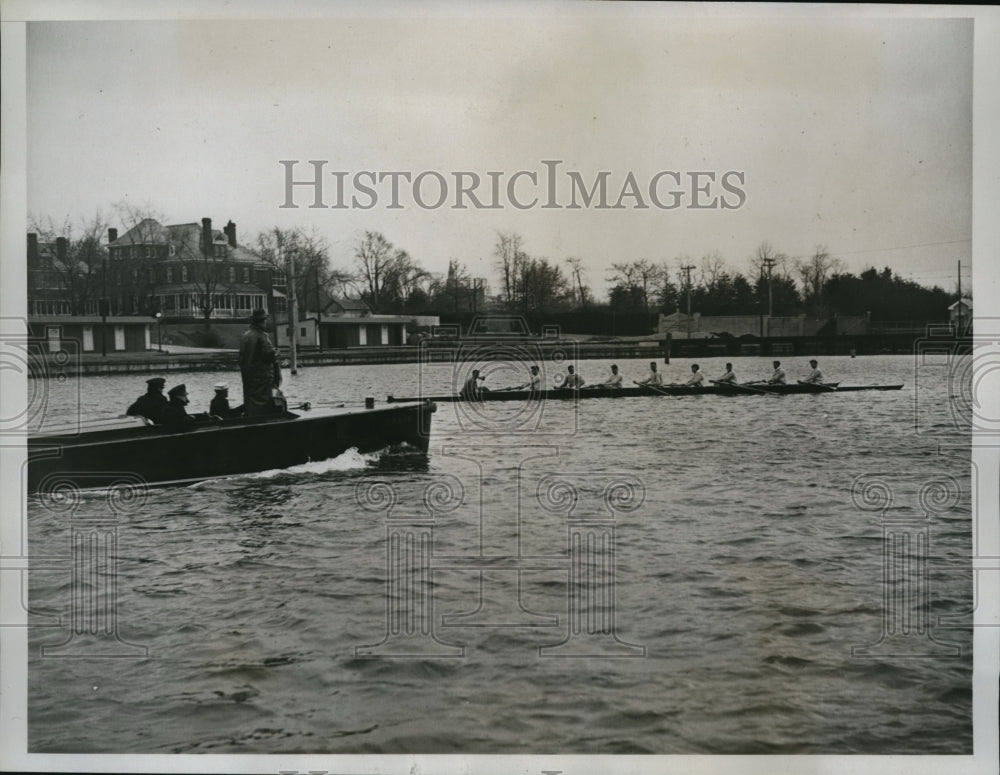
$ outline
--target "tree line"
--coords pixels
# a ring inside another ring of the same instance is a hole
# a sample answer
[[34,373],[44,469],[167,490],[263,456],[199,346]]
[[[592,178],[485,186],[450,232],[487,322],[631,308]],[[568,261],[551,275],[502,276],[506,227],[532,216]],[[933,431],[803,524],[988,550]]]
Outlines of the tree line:
[[[453,258],[444,273],[432,273],[404,248],[396,246],[382,232],[366,231],[356,236],[348,266],[334,266],[328,241],[314,230],[271,228],[259,233],[240,246],[277,273],[287,273],[290,257],[294,258],[294,282],[301,309],[310,309],[332,297],[364,299],[375,312],[406,314],[462,314],[496,309],[533,316],[572,312],[645,314],[698,312],[704,315],[766,314],[782,315],[869,315],[873,320],[940,319],[958,295],[901,278],[889,268],[870,268],[857,275],[845,271],[842,262],[820,246],[807,258],[793,259],[763,241],[746,260],[746,271],[733,270],[718,251],[708,253],[696,261],[683,254],[668,262],[639,258],[609,265],[607,298],[599,301],[589,286],[583,261],[575,256],[560,261],[529,253],[520,234],[498,231],[492,251],[493,284]],[[106,236],[114,222],[123,234],[151,220],[163,225],[164,217],[150,210],[119,203],[110,218],[99,212],[81,225],[32,218],[29,227],[43,244],[63,237],[63,255],[46,267],[69,298],[72,314],[83,314],[102,293],[102,265],[108,256]],[[225,261],[207,251],[181,246],[185,253],[179,259],[201,266],[191,276],[205,302],[201,311],[206,320],[212,315],[211,301],[226,284]]]

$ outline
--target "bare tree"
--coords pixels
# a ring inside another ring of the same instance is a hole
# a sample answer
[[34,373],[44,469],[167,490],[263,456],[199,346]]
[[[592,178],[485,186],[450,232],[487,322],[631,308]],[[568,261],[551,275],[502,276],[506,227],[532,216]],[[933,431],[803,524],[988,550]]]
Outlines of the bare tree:
[[314,232],[301,229],[280,229],[276,227],[259,234],[251,251],[257,259],[280,272],[286,272],[288,254],[294,254],[296,270],[295,282],[297,297],[303,300],[303,308],[308,309],[310,304],[316,306],[316,297],[320,296],[319,305],[323,307],[330,296],[345,296],[350,289],[356,290],[353,275],[343,270],[332,267],[330,263],[329,248],[326,238]]
[[612,274],[607,280],[615,286],[637,293],[643,306],[644,312],[649,313],[649,304],[652,292],[658,289],[661,283],[662,266],[644,259],[640,259],[627,263],[612,263]]
[[824,246],[817,246],[814,253],[810,258],[797,261],[795,265],[803,286],[803,299],[807,305],[811,305],[817,317],[821,314],[822,306],[822,294],[825,284],[832,275],[840,270],[842,263],[839,259],[832,257]]
[[713,287],[718,283],[721,278],[727,274],[725,260],[719,251],[713,251],[703,256],[700,263],[700,274],[701,284],[706,287]]
[[[38,266],[29,266],[29,293],[43,288],[58,292],[61,301],[66,301],[71,315],[80,315],[96,311],[96,303],[102,291],[104,264],[107,257],[107,251],[103,243],[108,224],[99,209],[92,219],[74,225],[68,217],[57,226],[51,217],[31,218],[29,227],[36,237],[39,244],[45,245],[45,255]],[[55,243],[55,255],[51,255],[49,243]]]
[[584,284],[582,277],[582,263],[580,259],[576,257],[572,257],[565,259],[571,268],[571,274],[576,284],[576,289],[578,293],[578,306],[582,308],[587,306],[589,302],[589,287]]
[[503,295],[503,300],[508,307],[513,307],[516,302],[519,282],[522,272],[522,265],[527,259],[527,255],[522,249],[522,238],[518,234],[510,232],[497,232],[498,237],[494,250],[495,260],[494,264],[500,277]]

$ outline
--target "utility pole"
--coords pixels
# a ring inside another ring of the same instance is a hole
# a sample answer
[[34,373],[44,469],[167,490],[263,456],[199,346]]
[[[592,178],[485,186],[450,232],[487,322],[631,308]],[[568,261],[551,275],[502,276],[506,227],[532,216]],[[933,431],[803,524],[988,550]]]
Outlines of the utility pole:
[[686,265],[681,267],[682,271],[686,271],[687,304],[687,331],[688,339],[692,338],[691,337],[692,312],[691,305],[691,280],[690,273],[693,268],[696,268],[692,265]]
[[322,337],[321,317],[320,300],[320,294],[319,281],[318,266],[314,266],[314,277],[315,287],[314,291],[316,307],[316,315],[317,337],[319,351],[321,354],[323,350]]
[[767,334],[770,335],[770,321],[773,314],[773,300],[772,277],[772,271],[777,262],[775,258],[769,257],[763,258],[763,265],[767,268],[768,290],[768,317]]
[[290,309],[288,314],[291,363],[290,372],[293,376],[297,374],[297,353],[298,313],[296,289],[294,254],[294,248],[286,253],[290,301]]
[[958,264],[958,303],[956,308],[957,310],[957,326],[956,337],[960,337],[962,334],[962,300],[961,277],[961,262],[959,259]]
[[107,353],[107,348],[106,344],[107,336],[107,317],[109,313],[110,302],[107,296],[107,259],[102,257],[102,298],[99,305],[102,318],[101,338],[102,344],[102,357],[106,357]]

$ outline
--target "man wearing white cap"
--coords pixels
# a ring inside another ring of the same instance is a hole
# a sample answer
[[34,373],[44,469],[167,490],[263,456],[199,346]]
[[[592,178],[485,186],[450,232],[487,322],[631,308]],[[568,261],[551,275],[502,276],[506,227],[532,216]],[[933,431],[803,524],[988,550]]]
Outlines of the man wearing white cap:
[[228,383],[223,383],[225,382],[214,385],[215,394],[210,404],[209,414],[224,419],[230,417],[236,416],[242,412],[242,407],[231,409],[228,398]]

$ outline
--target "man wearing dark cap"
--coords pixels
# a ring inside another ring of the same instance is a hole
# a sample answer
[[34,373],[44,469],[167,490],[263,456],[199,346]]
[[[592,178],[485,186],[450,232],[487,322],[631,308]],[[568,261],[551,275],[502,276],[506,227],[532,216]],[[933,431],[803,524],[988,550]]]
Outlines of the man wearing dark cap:
[[174,387],[168,392],[169,400],[163,412],[161,423],[170,430],[182,430],[190,426],[194,419],[187,412],[185,407],[189,402],[185,384],[181,384]]
[[163,394],[166,379],[159,377],[155,377],[147,380],[147,392],[141,396],[127,409],[126,414],[133,416],[141,416],[155,423],[161,423],[162,415],[168,404],[168,400]]
[[267,314],[263,309],[258,309],[253,312],[249,327],[242,335],[240,346],[240,363],[244,400],[244,411],[247,417],[264,415],[273,411],[272,390],[280,386],[281,380],[280,368],[276,355],[276,351],[265,330]]

